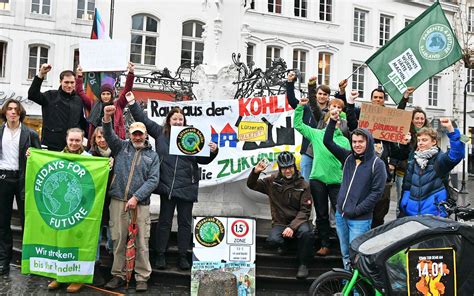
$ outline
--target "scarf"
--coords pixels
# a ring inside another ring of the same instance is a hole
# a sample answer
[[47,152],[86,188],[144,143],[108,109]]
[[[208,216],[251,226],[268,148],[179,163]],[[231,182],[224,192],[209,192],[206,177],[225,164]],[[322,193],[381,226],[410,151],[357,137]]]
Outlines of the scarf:
[[[113,101],[107,104],[105,104],[99,99],[98,99],[92,108],[89,116],[86,120],[95,127],[102,126],[102,117],[104,116],[103,109],[104,107],[109,105],[113,105]],[[113,121],[113,115],[112,117],[112,123]]]
[[81,146],[82,147],[78,150],[73,152],[69,151],[68,147],[67,146],[61,151],[65,153],[79,154],[79,155],[83,153],[85,151],[83,147]]
[[97,151],[101,156],[105,157],[109,157],[111,154],[111,150],[108,146],[107,149],[103,149],[97,146]]
[[415,155],[414,157],[417,163],[420,167],[421,169],[425,169],[429,160],[430,159],[439,152],[439,148],[437,146],[433,146],[433,147],[427,150],[421,151],[415,151]]

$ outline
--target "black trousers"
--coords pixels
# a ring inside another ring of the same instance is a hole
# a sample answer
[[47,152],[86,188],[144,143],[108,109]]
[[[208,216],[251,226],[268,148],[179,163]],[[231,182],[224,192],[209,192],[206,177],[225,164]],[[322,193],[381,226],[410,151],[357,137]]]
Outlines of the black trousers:
[[17,203],[22,225],[24,225],[24,202],[20,197],[20,185],[18,177],[5,176],[0,174],[0,274],[5,273],[9,271],[9,265],[12,257],[13,237],[12,239],[11,223],[13,200],[16,198]]
[[[297,254],[299,264],[307,265],[310,261],[313,255],[314,243],[314,234],[308,222],[305,222],[298,227],[297,231],[293,234],[293,238],[296,238],[298,247]],[[287,226],[280,225],[276,225],[272,227],[272,228],[268,237],[267,238],[267,242],[270,246],[275,247],[283,246],[289,238],[283,238],[282,233]]]
[[384,224],[384,218],[387,214],[389,212],[390,202],[390,196],[392,183],[386,183],[384,191],[381,198],[378,201],[375,206],[373,213],[373,218],[371,228],[374,228]]
[[311,179],[310,182],[311,195],[313,196],[314,201],[314,205],[316,213],[316,226],[321,243],[321,247],[330,247],[330,237],[329,239],[330,231],[328,198],[333,208],[336,209],[337,197],[340,188],[340,184],[326,184],[318,180]]
[[162,253],[166,252],[169,236],[170,235],[175,208],[177,208],[178,228],[178,249],[180,254],[186,254],[187,251],[190,245],[192,234],[191,230],[193,202],[184,201],[178,198],[173,198],[169,199],[168,196],[160,196],[161,201],[159,219],[155,237],[156,241],[156,250],[158,253]]

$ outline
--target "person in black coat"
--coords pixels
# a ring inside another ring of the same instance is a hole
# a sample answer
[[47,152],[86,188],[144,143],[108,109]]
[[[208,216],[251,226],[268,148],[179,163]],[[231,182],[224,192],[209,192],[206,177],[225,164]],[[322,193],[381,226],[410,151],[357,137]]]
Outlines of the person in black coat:
[[62,151],[66,144],[66,131],[71,128],[80,128],[87,131],[83,110],[83,103],[81,99],[75,92],[75,72],[68,70],[62,71],[60,75],[60,81],[61,87],[57,90],[49,90],[45,92],[41,93],[41,85],[47,74],[53,68],[48,64],[42,64],[39,73],[35,76],[31,85],[28,91],[28,99],[42,106],[42,116],[43,122],[41,144],[47,147],[48,150],[58,151]]
[[24,208],[26,152],[30,147],[40,148],[40,141],[37,133],[22,123],[26,115],[26,111],[20,102],[13,99],[9,99],[4,104],[1,110],[1,117],[4,122],[0,127],[0,229],[0,274],[5,277],[8,277],[10,261],[12,257],[12,250],[13,244],[11,228],[10,226],[12,213],[13,199],[15,198],[20,216],[22,227],[24,226]]
[[199,173],[198,164],[208,164],[212,162],[217,155],[218,151],[217,145],[212,142],[209,143],[211,154],[209,157],[187,156],[169,155],[169,151],[171,126],[186,126],[186,119],[182,109],[178,108],[171,109],[166,118],[164,126],[162,126],[149,119],[137,103],[136,105],[132,92],[129,92],[126,97],[129,102],[129,108],[134,120],[144,123],[149,135],[155,139],[156,151],[160,157],[161,162],[160,171],[160,181],[156,193],[160,194],[160,213],[156,236],[157,240],[157,258],[155,264],[157,268],[162,269],[166,268],[165,254],[172,225],[172,221],[175,208],[177,208],[178,228],[178,248],[179,254],[178,267],[183,270],[190,269],[190,265],[187,259],[187,252],[191,239],[192,210],[194,202],[197,202],[199,183]]

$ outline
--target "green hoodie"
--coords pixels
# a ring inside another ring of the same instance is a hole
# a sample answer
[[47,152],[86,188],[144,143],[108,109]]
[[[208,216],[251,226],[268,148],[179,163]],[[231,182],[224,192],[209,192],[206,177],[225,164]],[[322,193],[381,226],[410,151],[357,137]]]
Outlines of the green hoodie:
[[[327,184],[340,184],[342,180],[342,165],[336,157],[327,149],[323,143],[325,129],[315,129],[303,123],[303,106],[298,105],[294,113],[294,128],[312,143],[313,149],[313,157],[312,168],[310,176],[310,179],[315,179]],[[346,149],[350,150],[351,148],[349,141],[343,134],[339,128],[335,131],[333,139],[336,144]]]

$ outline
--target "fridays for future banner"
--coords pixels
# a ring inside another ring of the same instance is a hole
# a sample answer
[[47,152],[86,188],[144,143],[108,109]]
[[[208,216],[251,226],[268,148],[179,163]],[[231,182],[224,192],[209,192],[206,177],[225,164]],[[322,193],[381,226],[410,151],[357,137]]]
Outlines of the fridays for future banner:
[[236,100],[198,101],[174,102],[167,102],[155,100],[148,100],[148,117],[159,124],[163,124],[166,116],[172,107],[178,106],[184,110],[188,125],[208,126],[211,131],[211,140],[219,145],[219,152],[215,160],[210,165],[200,165],[200,186],[205,187],[227,182],[231,182],[247,178],[250,171],[262,158],[266,158],[276,166],[276,160],[279,153],[283,151],[294,152],[298,162],[302,136],[293,129],[293,109],[287,102],[285,95],[263,97],[243,98]]
[[60,282],[92,283],[102,211],[109,171],[109,162],[108,158],[84,156],[74,154],[48,151],[30,148],[31,154],[27,161],[26,177],[25,216],[25,227],[23,241],[21,272],[25,274],[35,274],[54,278]]

